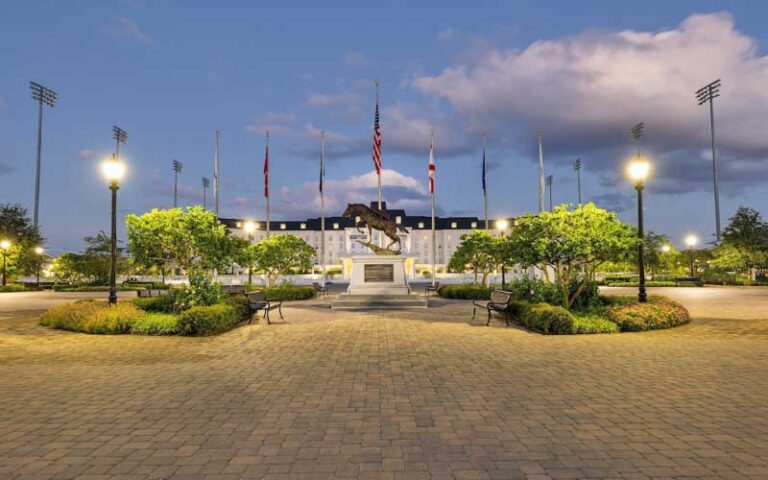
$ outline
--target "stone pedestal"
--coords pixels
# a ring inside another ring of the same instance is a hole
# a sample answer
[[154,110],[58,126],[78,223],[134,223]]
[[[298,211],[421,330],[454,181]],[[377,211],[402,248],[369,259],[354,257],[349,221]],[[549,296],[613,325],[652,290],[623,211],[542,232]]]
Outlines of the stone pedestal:
[[406,278],[405,264],[406,258],[402,256],[359,255],[350,257],[352,269],[349,286],[346,292],[351,295],[409,295],[411,291]]

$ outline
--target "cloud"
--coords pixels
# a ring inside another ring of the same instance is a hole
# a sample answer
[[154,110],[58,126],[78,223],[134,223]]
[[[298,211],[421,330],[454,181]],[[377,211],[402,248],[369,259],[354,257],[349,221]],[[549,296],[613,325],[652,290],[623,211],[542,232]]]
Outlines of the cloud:
[[136,23],[132,18],[126,17],[120,17],[113,22],[102,27],[102,31],[107,34],[117,38],[126,38],[134,40],[148,46],[155,46],[155,40],[151,36],[140,30]]
[[500,146],[525,150],[534,160],[535,130],[544,129],[546,161],[564,164],[579,155],[590,162],[594,172],[603,172],[607,182],[615,182],[628,151],[628,129],[640,120],[646,123],[645,151],[652,155],[666,175],[666,188],[669,193],[711,188],[711,172],[707,172],[700,153],[709,141],[708,111],[694,102],[694,90],[717,78],[723,78],[722,95],[715,104],[719,149],[723,158],[720,167],[721,180],[727,184],[756,184],[768,174],[768,144],[763,133],[768,97],[765,81],[768,76],[768,56],[760,56],[756,40],[738,31],[730,15],[722,13],[692,15],[675,28],[654,32],[631,31],[607,32],[587,31],[574,36],[534,42],[522,50],[494,48],[475,60],[464,59],[434,75],[416,75],[407,84],[429,97],[445,102],[456,117],[470,127],[485,125],[495,130]]
[[[377,178],[374,170],[367,173],[342,180],[327,178],[324,184],[325,204],[327,215],[340,215],[348,203],[368,203],[375,200],[377,195]],[[382,169],[383,198],[387,203],[389,208],[407,208],[411,214],[428,212],[429,198],[425,183],[392,169]],[[279,201],[274,207],[277,214],[289,218],[318,216],[320,200],[317,181],[305,183],[297,187],[282,187],[279,191]]]
[[286,113],[268,112],[258,116],[253,122],[245,127],[246,131],[260,135],[264,135],[267,130],[272,134],[295,137],[296,133],[295,124],[299,118],[293,113]]
[[347,66],[351,67],[360,68],[369,67],[375,63],[362,53],[357,51],[349,51],[344,54],[342,58],[342,62]]
[[82,149],[77,152],[78,159],[79,158],[85,160],[92,160],[96,158],[98,154],[94,151],[89,149]]
[[363,102],[363,98],[360,94],[353,92],[345,92],[332,94],[312,93],[307,97],[306,105],[310,107],[326,111],[330,117],[350,121],[354,121],[360,118],[365,111]]

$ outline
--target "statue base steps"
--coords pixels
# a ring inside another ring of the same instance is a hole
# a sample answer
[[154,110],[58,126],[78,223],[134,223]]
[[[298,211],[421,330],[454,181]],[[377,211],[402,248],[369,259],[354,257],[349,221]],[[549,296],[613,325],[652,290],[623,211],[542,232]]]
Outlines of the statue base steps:
[[362,295],[340,294],[331,304],[331,309],[337,309],[360,310],[392,310],[416,308],[426,308],[428,305],[427,299],[418,295]]

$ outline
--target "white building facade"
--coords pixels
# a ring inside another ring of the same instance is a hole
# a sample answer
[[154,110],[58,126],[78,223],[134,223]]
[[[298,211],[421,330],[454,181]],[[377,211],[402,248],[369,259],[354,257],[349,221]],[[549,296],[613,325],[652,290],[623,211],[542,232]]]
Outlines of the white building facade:
[[[358,243],[368,241],[368,231],[364,226],[356,227],[355,223],[358,219],[336,216],[325,218],[325,260],[326,270],[332,275],[337,274],[347,278],[347,258],[353,255],[373,254],[369,248]],[[412,278],[422,277],[432,272],[432,247],[431,216],[408,216],[403,209],[386,210],[386,204],[382,208],[400,225],[404,227],[407,233],[400,232],[402,254],[408,258],[406,265],[408,275]],[[435,263],[438,274],[445,274],[447,265],[461,242],[462,235],[485,229],[485,221],[475,217],[440,217],[435,219],[436,226],[435,233],[436,254]],[[318,270],[323,263],[320,257],[321,233],[320,218],[312,218],[303,220],[270,221],[270,234],[291,234],[303,239],[316,250],[315,265]],[[266,224],[264,220],[248,219],[222,219],[221,221],[235,234],[244,238],[250,237],[244,229],[247,222],[253,222],[256,226],[256,230],[250,234],[251,241],[257,243],[266,237]],[[489,219],[489,230],[492,235],[498,236],[510,233],[509,229],[514,227],[515,218]],[[496,228],[497,220],[506,220],[508,226],[505,232]],[[516,267],[509,274],[514,275],[523,273]],[[373,202],[370,207],[376,208]],[[377,234],[374,230],[374,240]]]

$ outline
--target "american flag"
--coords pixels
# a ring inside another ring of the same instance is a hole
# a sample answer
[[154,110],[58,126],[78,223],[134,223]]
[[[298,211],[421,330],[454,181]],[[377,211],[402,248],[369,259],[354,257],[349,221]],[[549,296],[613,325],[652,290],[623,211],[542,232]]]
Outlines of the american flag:
[[429,190],[431,194],[434,194],[435,188],[435,182],[436,166],[434,156],[434,144],[431,142],[430,146],[428,171],[429,177]]
[[267,144],[265,152],[265,156],[263,172],[264,174],[264,197],[267,198],[269,197],[269,145]]
[[374,129],[373,142],[373,154],[372,156],[376,172],[379,176],[381,173],[382,164],[381,161],[381,133],[380,126],[379,103],[377,98],[375,113]]

